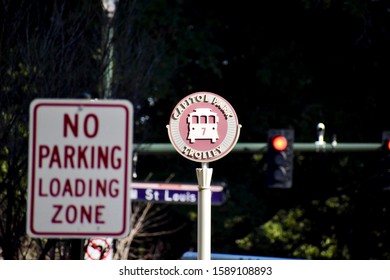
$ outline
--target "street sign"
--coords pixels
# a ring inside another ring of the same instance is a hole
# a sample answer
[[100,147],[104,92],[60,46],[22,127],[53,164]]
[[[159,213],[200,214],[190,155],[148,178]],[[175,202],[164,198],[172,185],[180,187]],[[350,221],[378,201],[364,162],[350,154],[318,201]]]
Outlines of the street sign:
[[231,151],[237,142],[241,126],[238,122],[237,116],[233,108],[225,99],[218,95],[210,92],[196,92],[185,97],[175,107],[171,115],[169,125],[167,125],[169,138],[175,149],[183,156],[193,161],[202,162],[210,162],[221,158]]
[[[178,204],[197,204],[198,200],[198,185],[186,184],[162,183],[138,182],[133,182],[131,188],[131,201],[148,201],[157,203]],[[220,205],[224,203],[226,199],[226,193],[222,190],[224,190],[223,186],[217,185],[211,185],[211,203],[214,205]]]
[[27,229],[28,234],[33,237],[74,238],[97,237],[101,236],[119,238],[127,235],[130,229],[130,196],[133,120],[133,106],[128,100],[121,100],[35,99],[30,105],[30,118]]

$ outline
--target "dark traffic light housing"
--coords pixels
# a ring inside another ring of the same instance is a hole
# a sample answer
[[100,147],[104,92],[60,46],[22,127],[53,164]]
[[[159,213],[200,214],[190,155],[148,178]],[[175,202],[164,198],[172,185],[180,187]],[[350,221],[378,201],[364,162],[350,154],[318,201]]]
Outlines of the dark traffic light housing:
[[382,148],[385,153],[389,154],[390,152],[390,131],[383,131],[382,134]]
[[382,141],[381,145],[383,172],[383,178],[384,180],[383,185],[384,183],[383,189],[385,190],[389,190],[390,188],[390,131],[383,131],[382,134]]
[[294,155],[293,151],[294,135],[294,130],[290,129],[270,129],[268,132],[267,146],[266,157],[266,186],[272,188],[283,188],[287,189],[292,187],[293,175],[293,163]]

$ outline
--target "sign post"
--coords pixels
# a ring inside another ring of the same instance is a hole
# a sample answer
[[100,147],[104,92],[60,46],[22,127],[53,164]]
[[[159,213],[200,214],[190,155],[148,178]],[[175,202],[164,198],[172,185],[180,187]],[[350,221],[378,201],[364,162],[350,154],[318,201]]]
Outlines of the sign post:
[[211,256],[211,188],[210,188],[212,173],[213,169],[208,167],[208,163],[220,159],[232,150],[238,140],[241,126],[238,122],[236,114],[232,106],[223,98],[215,93],[207,92],[195,92],[182,99],[175,107],[170,117],[170,121],[167,126],[169,138],[176,151],[187,159],[201,163],[201,168],[196,168],[196,173],[199,187],[198,190],[199,195],[198,204],[198,260],[210,260]]
[[27,232],[31,237],[57,238],[61,237],[70,238],[109,237],[121,238],[127,235],[130,229],[130,188],[131,178],[132,128],[133,106],[128,100],[108,100],[36,99],[30,105],[29,165],[28,182],[28,203]]
[[211,187],[210,189],[213,168],[208,168],[208,162],[202,162],[202,167],[196,169],[197,178],[199,186],[198,218],[198,259],[203,260],[211,260],[211,196]]

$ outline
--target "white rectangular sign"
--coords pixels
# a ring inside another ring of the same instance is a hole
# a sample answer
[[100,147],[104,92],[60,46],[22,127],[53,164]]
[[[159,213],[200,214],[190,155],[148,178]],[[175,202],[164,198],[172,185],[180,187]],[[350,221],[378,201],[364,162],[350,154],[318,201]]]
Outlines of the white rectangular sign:
[[27,231],[30,236],[37,237],[69,237],[80,238],[96,236],[114,237],[118,238],[127,235],[130,229],[130,220],[131,208],[130,193],[133,126],[133,106],[129,101],[125,100],[41,99],[36,99],[30,105],[29,161]]

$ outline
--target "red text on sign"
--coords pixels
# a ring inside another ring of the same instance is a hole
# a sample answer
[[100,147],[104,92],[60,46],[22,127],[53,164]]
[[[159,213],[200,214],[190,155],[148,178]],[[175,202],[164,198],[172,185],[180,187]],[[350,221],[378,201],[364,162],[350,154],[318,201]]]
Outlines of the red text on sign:
[[[83,133],[87,138],[92,138],[96,136],[98,132],[99,126],[98,117],[94,114],[87,114],[84,119],[83,126],[82,125]],[[74,115],[73,122],[68,114],[65,114],[64,116],[63,137],[68,137],[68,129],[70,129],[74,137],[78,137],[79,133],[79,115],[77,114]]]
[[50,222],[57,224],[61,224],[65,222],[69,224],[78,223],[89,223],[102,224],[106,223],[102,219],[103,212],[102,212],[105,207],[104,205],[87,206],[81,205],[82,206],[71,205],[65,206],[57,204],[53,205],[55,212]]
[[118,197],[119,193],[119,187],[118,189],[119,181],[116,179],[80,179],[82,178],[60,180],[59,178],[52,178],[47,184],[43,185],[43,179],[39,177],[38,186],[38,195],[41,197],[103,197],[109,197],[113,198]]
[[47,145],[40,145],[38,149],[38,167],[41,168],[44,166],[51,168],[55,167],[60,168],[75,168],[79,169],[82,168],[88,169],[99,168],[106,168],[120,169],[122,166],[121,152],[121,147],[116,145],[111,147],[109,146],[77,146],[67,145],[61,146],[55,145],[51,147]]

